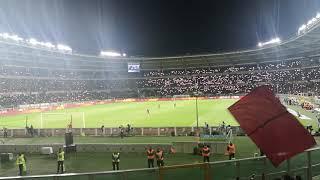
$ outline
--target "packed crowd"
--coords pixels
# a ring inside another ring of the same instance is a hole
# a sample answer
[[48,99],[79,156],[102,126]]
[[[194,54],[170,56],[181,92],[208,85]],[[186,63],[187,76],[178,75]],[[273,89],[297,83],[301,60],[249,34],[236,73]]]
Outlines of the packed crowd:
[[[162,96],[191,93],[198,91],[207,94],[215,94],[219,95],[222,94],[224,95],[241,94],[249,92],[252,89],[258,86],[267,84],[273,86],[275,91],[279,93],[291,93],[310,92],[314,92],[318,93],[320,92],[318,87],[319,83],[311,81],[319,78],[319,71],[310,71],[304,76],[300,76],[301,72],[302,71],[296,70],[292,71],[275,71],[271,73],[266,72],[262,73],[236,74],[230,75],[231,74],[203,76],[183,77],[162,78],[152,79],[146,79],[138,81],[139,86],[145,88],[152,88],[156,90]],[[310,75],[315,74],[315,77]]]
[[2,96],[1,100],[0,98],[0,103],[4,108],[15,107],[19,105],[30,104],[35,104],[51,102],[55,102],[76,101],[80,101],[78,100],[86,101],[93,100],[97,99],[98,100],[103,97],[108,97],[107,93],[96,93],[86,92],[83,92],[79,93],[64,93],[44,94],[14,94],[6,96]]
[[[229,67],[217,68],[193,70],[174,70],[161,72],[155,71],[145,72],[145,78],[138,81],[137,82],[138,87],[142,88],[153,89],[158,94],[162,96],[168,96],[179,94],[191,94],[198,91],[205,94],[216,95],[224,95],[243,94],[258,86],[266,84],[273,86],[274,90],[279,93],[290,93],[311,92],[320,93],[317,81],[320,77],[320,72],[319,61],[309,60],[301,61],[303,60],[293,60],[286,62],[279,62],[245,65],[242,67]],[[160,75],[157,77],[152,77],[152,76]]]
[[[204,67],[176,70],[163,70],[143,71],[139,74],[127,74],[115,73],[104,71],[78,71],[67,69],[34,68],[27,68],[11,66],[0,66],[0,103],[2,107],[10,107],[22,104],[44,103],[49,102],[72,101],[80,101],[111,98],[115,97],[162,96],[168,96],[186,94],[191,94],[194,92],[200,92],[204,95],[230,95],[243,94],[248,92],[255,87],[265,84],[273,86],[274,90],[279,93],[287,93],[312,92],[319,93],[320,66],[319,60],[299,58],[289,60],[237,65],[229,65],[209,67]],[[144,93],[148,91],[153,93],[150,94]]]
[[128,88],[128,80],[115,80],[117,81],[111,80],[71,80],[49,79],[1,79],[0,86],[1,93],[14,93],[18,92],[31,93],[33,92],[44,93],[55,91],[67,91],[65,92],[74,91],[81,91],[79,92],[92,91],[106,90],[121,89]]
[[105,71],[83,70],[80,71],[75,69],[50,69],[50,71],[48,67],[35,67],[31,68],[12,66],[0,66],[0,76],[4,76],[23,77],[43,77],[59,79],[75,79],[79,80],[88,79],[103,79],[112,75],[115,75],[115,73]]
[[1,91],[0,94],[0,108],[8,108],[15,107],[19,105],[30,104],[46,103],[57,102],[74,102],[96,100],[100,100],[112,98],[127,97],[134,96],[126,91],[128,87],[128,80],[119,80],[115,81],[107,80],[75,80],[45,79],[1,79],[0,86]]
[[274,62],[263,63],[255,64],[257,63],[251,64],[229,65],[210,67],[196,68],[192,69],[170,70],[149,71],[144,73],[144,77],[160,77],[167,76],[196,75],[200,75],[222,73],[229,73],[254,71],[265,70],[275,70],[282,69],[297,68],[301,67],[302,62],[301,59],[297,59],[299,60],[293,60]]

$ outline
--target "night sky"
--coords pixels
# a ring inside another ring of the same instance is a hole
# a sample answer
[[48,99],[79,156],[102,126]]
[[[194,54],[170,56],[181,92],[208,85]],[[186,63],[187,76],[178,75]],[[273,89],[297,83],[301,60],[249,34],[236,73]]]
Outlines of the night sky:
[[63,43],[72,47],[75,52],[83,54],[98,54],[100,50],[113,50],[125,52],[130,56],[162,56],[222,52],[243,49],[254,48],[259,41],[265,41],[278,36],[282,39],[287,39],[295,34],[300,25],[306,22],[320,11],[320,0],[212,0],[208,1],[194,0],[0,0],[0,32],[7,32],[14,33],[24,38],[35,38],[41,41],[47,41]]

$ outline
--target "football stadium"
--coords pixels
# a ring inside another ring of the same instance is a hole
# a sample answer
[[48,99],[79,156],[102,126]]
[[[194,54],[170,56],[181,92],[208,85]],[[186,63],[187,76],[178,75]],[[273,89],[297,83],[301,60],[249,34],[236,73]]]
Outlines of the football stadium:
[[104,179],[117,180],[170,180],[174,179],[235,180],[320,180],[320,149],[317,144],[320,140],[320,14],[316,13],[309,20],[297,28],[296,32],[286,39],[275,38],[262,42],[258,42],[256,47],[235,51],[224,51],[217,53],[196,53],[172,56],[131,56],[122,51],[105,51],[95,54],[77,52],[71,46],[20,35],[13,31],[0,33],[0,179],[100,180]]

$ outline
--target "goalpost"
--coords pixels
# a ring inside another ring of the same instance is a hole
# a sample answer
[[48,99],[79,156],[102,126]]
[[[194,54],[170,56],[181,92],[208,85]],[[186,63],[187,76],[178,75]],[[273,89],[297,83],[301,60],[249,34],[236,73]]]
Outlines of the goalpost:
[[85,120],[85,116],[84,112],[65,112],[63,113],[41,113],[40,116],[40,128],[49,128],[50,126],[51,125],[46,126],[45,124],[62,124],[63,127],[67,127],[68,124],[72,123],[72,126],[75,127],[84,128],[86,127]]
[[190,95],[173,95],[173,101],[176,101],[176,97],[177,99],[182,98],[190,98]]

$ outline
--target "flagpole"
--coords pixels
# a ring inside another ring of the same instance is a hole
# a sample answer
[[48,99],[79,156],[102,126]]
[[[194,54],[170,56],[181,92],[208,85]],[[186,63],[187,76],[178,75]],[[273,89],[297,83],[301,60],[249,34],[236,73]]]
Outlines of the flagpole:
[[199,131],[199,124],[198,111],[198,96],[196,96],[196,114],[197,128],[198,133]]
[[194,94],[196,98],[195,108],[196,110],[196,116],[197,130],[197,136],[201,135],[200,134],[199,127],[199,122],[198,107],[198,100],[199,92],[197,91],[198,92],[194,92]]

